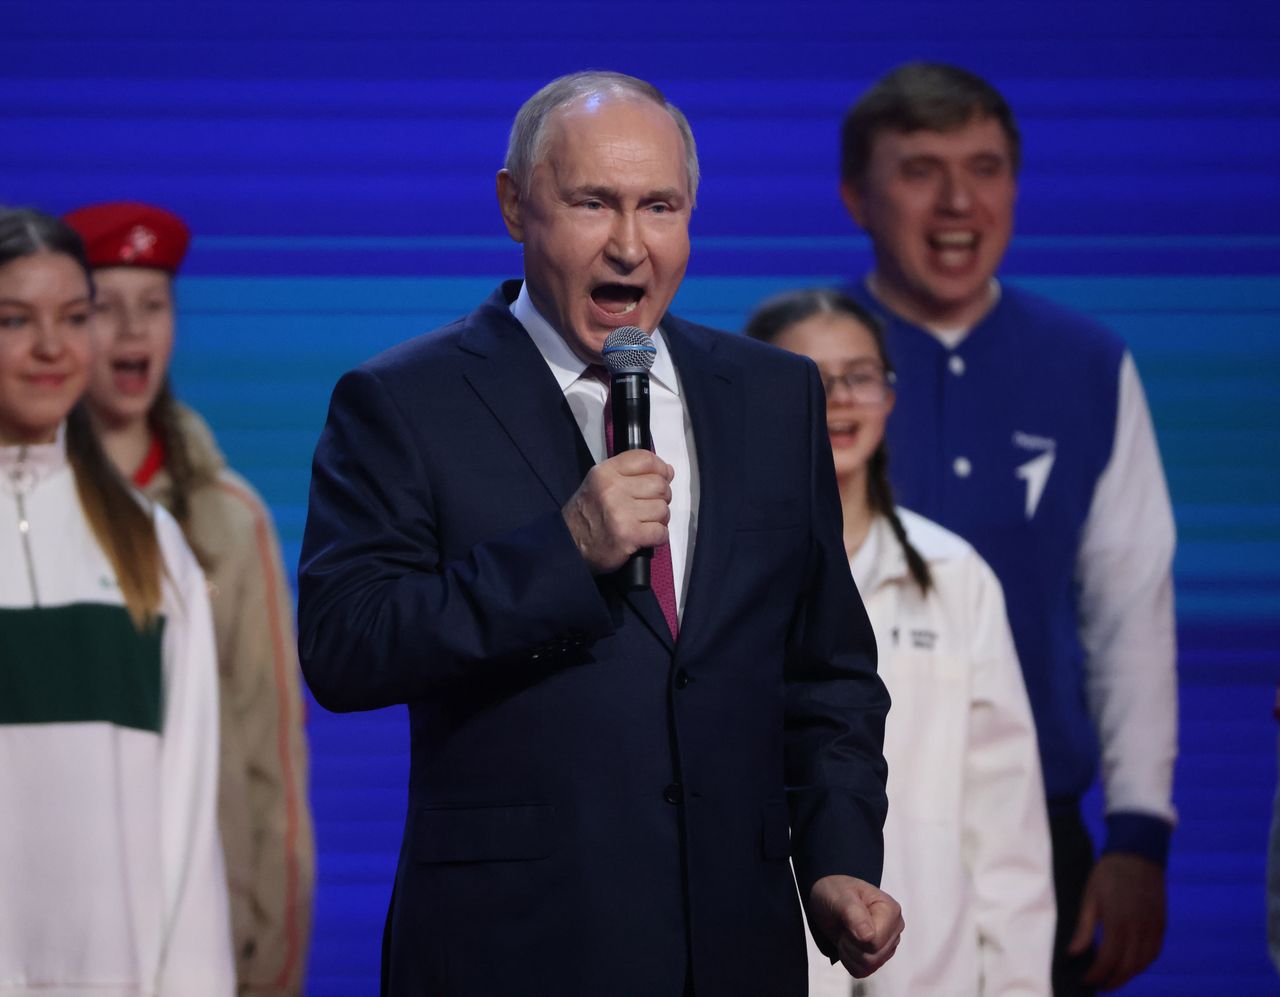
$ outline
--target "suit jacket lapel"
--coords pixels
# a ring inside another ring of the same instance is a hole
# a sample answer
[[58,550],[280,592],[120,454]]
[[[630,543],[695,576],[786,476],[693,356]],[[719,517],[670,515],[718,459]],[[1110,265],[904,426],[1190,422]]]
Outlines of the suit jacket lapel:
[[496,418],[556,504],[563,506],[581,483],[593,460],[560,388],[531,338],[507,308],[506,285],[467,318],[468,327],[461,344],[473,356],[464,376]]
[[743,437],[744,415],[741,375],[736,365],[715,350],[718,334],[667,315],[662,323],[681,383],[682,398],[693,430],[700,490],[698,498],[692,567],[689,574],[681,626],[681,645],[692,644],[715,609],[717,586],[731,547],[737,517],[745,444]]

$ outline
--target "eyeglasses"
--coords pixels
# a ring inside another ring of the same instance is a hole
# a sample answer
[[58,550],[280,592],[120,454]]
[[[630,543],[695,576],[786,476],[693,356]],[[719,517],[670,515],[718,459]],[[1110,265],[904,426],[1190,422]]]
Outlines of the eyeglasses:
[[883,405],[888,399],[896,382],[894,371],[887,370],[878,364],[867,363],[855,366],[837,374],[822,372],[821,377],[827,398],[831,400],[836,394],[838,389],[842,389],[853,403],[870,406]]

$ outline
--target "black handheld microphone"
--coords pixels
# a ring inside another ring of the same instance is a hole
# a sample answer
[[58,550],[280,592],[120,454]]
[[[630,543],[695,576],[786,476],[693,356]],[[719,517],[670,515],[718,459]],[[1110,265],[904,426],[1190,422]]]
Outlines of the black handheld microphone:
[[[602,350],[604,362],[611,375],[611,410],[613,430],[613,450],[615,454],[634,449],[652,449],[650,426],[650,389],[648,372],[655,360],[656,350],[649,335],[637,327],[629,326],[616,329],[609,334]],[[650,562],[653,552],[652,548],[644,548],[634,552],[620,570],[623,585],[632,590],[648,588],[650,584]]]

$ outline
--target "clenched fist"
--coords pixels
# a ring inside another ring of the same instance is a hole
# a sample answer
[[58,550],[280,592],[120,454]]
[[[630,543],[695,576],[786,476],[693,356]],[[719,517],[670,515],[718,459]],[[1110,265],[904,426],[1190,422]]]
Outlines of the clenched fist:
[[594,574],[605,574],[618,569],[636,550],[666,543],[673,468],[650,451],[632,450],[617,455],[593,467],[561,512],[580,553]]

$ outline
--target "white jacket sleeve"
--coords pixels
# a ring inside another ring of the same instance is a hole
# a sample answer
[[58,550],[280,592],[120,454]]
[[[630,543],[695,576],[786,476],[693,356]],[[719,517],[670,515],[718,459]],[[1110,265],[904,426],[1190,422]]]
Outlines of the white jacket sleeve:
[[1131,356],[1126,352],[1120,371],[1116,437],[1110,462],[1098,482],[1078,554],[1080,631],[1086,655],[1088,703],[1099,732],[1107,815],[1133,812],[1173,824],[1172,785],[1177,733],[1177,699],[1172,569],[1175,535],[1171,506],[1145,395]]
[[1047,995],[1051,991],[1050,972],[1056,913],[1052,882],[1051,851],[1039,755],[1033,719],[1007,619],[1002,590],[992,570],[973,553],[970,577],[973,629],[971,707],[965,770],[962,841],[965,865],[971,877],[985,997]]
[[216,813],[218,739],[217,668],[210,607],[204,577],[174,521],[161,509],[156,509],[156,525],[169,574],[165,581],[164,679],[165,683],[160,794],[164,884],[165,938],[156,990],[160,997],[227,997],[235,992],[227,888]]

